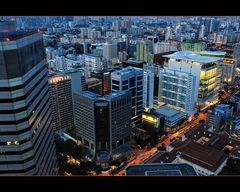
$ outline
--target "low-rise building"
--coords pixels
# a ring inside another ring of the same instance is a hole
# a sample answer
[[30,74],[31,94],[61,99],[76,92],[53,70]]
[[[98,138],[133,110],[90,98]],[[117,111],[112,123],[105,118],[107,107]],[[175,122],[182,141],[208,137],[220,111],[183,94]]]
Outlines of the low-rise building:
[[153,164],[144,164],[132,165],[128,165],[125,169],[125,176],[196,176],[198,175],[194,168],[190,165],[186,163],[155,163]]
[[156,109],[156,113],[163,115],[165,119],[164,122],[164,126],[166,131],[169,131],[179,123],[186,119],[187,115],[187,114],[179,110],[174,109],[172,108],[168,105],[163,105],[165,106],[162,106],[158,109]]

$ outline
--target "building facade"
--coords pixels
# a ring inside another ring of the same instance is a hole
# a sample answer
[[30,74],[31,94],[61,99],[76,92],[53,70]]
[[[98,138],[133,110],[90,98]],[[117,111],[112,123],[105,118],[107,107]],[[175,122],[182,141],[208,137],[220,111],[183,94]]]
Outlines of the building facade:
[[131,92],[132,100],[132,121],[133,125],[140,125],[141,123],[142,114],[143,110],[143,69],[141,69],[133,67],[128,67],[120,70],[115,71],[111,73],[111,88],[112,92],[117,92],[122,90],[124,91]]
[[[51,175],[56,174],[56,153],[53,134],[52,120],[48,80],[48,75],[43,44],[43,38],[41,33],[31,32],[17,32],[12,29],[11,34],[1,34],[0,39],[0,152],[0,174],[11,175]],[[1,21],[2,24],[7,23]]]
[[120,92],[110,94],[103,97],[97,94],[88,91],[84,91],[81,95],[74,94],[75,107],[75,112],[76,134],[78,139],[87,147],[88,147],[92,154],[95,154],[102,151],[106,151],[111,154],[113,153],[115,149],[116,149],[124,144],[128,144],[130,140],[131,126],[131,93],[123,91],[118,91]]
[[165,61],[164,68],[169,69],[176,70],[182,72],[190,73],[192,75],[196,77],[195,83],[193,87],[195,88],[194,93],[194,101],[196,102],[196,106],[202,109],[207,106],[217,103],[218,96],[218,92],[220,88],[220,80],[221,74],[219,70],[219,64],[222,59],[223,58],[211,56],[219,53],[208,51],[197,52],[189,51],[180,51],[169,55],[165,55],[166,60]]
[[165,103],[170,105],[175,108],[188,113],[189,115],[194,113],[195,105],[195,100],[194,96],[195,86],[196,77],[188,73],[175,70],[165,69],[161,69],[159,73],[159,91],[158,100]]
[[49,80],[49,84],[50,98],[52,108],[53,124],[53,129],[56,135],[56,136],[62,134],[60,133],[68,131],[72,129],[74,125],[73,112],[72,89],[71,84],[71,76],[69,75],[59,75],[61,74],[57,75],[50,76]]
[[154,77],[155,77],[154,73],[153,73],[149,71],[144,71],[143,84],[143,107],[146,108],[153,108],[154,89]]

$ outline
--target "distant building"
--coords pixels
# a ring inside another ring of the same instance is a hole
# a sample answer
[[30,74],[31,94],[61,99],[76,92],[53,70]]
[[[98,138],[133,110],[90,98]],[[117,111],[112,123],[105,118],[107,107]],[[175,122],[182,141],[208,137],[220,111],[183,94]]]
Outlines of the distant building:
[[211,106],[209,110],[208,111],[207,118],[206,122],[207,126],[213,126],[213,129],[216,131],[221,131],[223,129],[226,122],[232,115],[233,111],[233,107],[229,105],[223,104],[218,104],[214,106]]
[[182,51],[186,51],[186,50],[198,52],[198,51],[202,51],[206,49],[206,42],[204,41],[193,39],[195,40],[188,40],[181,42],[181,49]]
[[117,43],[112,43],[106,42],[108,43],[103,44],[103,57],[108,58],[106,59],[111,59],[118,58],[118,48]]
[[151,164],[146,164],[128,165],[125,169],[125,176],[198,176],[198,175],[194,168],[190,165],[186,163],[155,163]]
[[153,62],[153,46],[152,42],[148,40],[149,41],[140,41],[137,43],[136,50],[136,60],[138,61],[149,62]]
[[121,90],[129,92],[131,92],[132,98],[132,123],[136,125],[140,125],[141,123],[142,118],[141,118],[143,110],[143,69],[141,69],[133,67],[129,67],[119,70],[115,71],[111,73],[111,91],[113,92],[117,92]]
[[201,25],[199,32],[199,39],[200,39],[204,38],[205,34],[205,26],[203,25]]
[[172,35],[172,32],[171,27],[168,26],[166,29],[165,34],[165,40],[171,39]]
[[167,52],[174,51],[178,51],[178,42],[164,41],[166,42],[158,42],[154,44],[154,54],[164,53]]
[[131,128],[131,93],[123,91],[119,91],[115,93],[112,93],[103,97],[97,94],[88,91],[86,91],[81,94],[82,95],[74,94],[75,105],[74,106],[75,110],[76,128],[76,133],[77,137],[82,143],[84,145],[89,148],[92,154],[95,154],[102,151],[105,151],[111,154],[113,154],[116,149],[124,144],[128,144],[130,140]]

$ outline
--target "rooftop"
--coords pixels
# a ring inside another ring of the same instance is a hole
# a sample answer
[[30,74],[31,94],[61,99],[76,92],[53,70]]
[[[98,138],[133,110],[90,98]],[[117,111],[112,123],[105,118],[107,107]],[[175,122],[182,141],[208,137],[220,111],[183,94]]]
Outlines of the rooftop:
[[220,60],[222,59],[218,57],[206,56],[201,56],[198,52],[188,51],[180,51],[176,52],[172,54],[168,55],[165,55],[162,57],[171,58],[183,60],[187,60],[195,62],[204,63],[208,63],[215,62]]
[[166,163],[167,162],[169,163],[174,161],[178,157],[186,161],[202,167],[208,170],[212,171],[216,171],[222,164],[227,158],[227,155],[222,151],[216,149],[212,147],[206,146],[191,140],[185,140],[182,144],[174,149],[170,152],[166,152],[160,155],[159,155],[155,158],[150,159],[148,162],[154,163],[158,163],[162,162]]
[[156,109],[156,112],[161,114],[165,116],[165,117],[172,118],[178,118],[178,116],[183,116],[184,114],[183,112],[172,108],[166,105],[162,105],[164,106],[160,106],[159,109]]
[[23,38],[34,34],[38,32],[34,31],[20,31],[22,32],[18,31],[20,32],[16,32],[12,34],[7,35],[3,37],[0,37],[0,42],[1,42],[5,41],[5,43],[7,38],[7,41],[15,41]]
[[197,174],[194,168],[188,164],[186,163],[157,163],[155,164],[147,164],[131,165],[127,166],[125,170],[125,174],[128,176],[187,176],[185,175],[193,176],[197,176]]

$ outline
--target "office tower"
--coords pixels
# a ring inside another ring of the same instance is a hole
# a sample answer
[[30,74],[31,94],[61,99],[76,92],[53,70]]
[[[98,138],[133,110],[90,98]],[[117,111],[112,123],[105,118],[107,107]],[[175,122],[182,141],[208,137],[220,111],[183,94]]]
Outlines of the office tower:
[[165,36],[165,40],[167,40],[171,39],[171,27],[168,26],[166,29]]
[[223,59],[219,57],[212,57],[212,54],[218,54],[210,51],[204,51],[199,53],[190,51],[180,51],[169,55],[165,55],[164,57],[167,58],[166,62],[163,66],[167,69],[176,70],[182,72],[190,73],[192,75],[196,77],[195,85],[194,83],[193,87],[195,88],[194,93],[194,101],[197,102],[197,106],[201,109],[210,105],[215,104],[218,100],[218,93],[220,86],[220,79],[219,79],[221,75],[219,71],[219,62]]
[[153,53],[152,55],[153,51],[153,46],[152,42],[148,40],[149,41],[141,41],[137,42],[136,51],[136,60],[139,61],[148,62],[152,62],[153,60]]
[[118,48],[117,43],[112,43],[106,42],[108,43],[103,44],[103,57],[108,58],[106,59],[111,59],[118,58]]
[[220,21],[216,19],[212,18],[211,17],[210,23],[209,32],[211,33],[216,32],[217,33],[219,31]]
[[204,38],[205,34],[205,26],[203,25],[201,25],[199,32],[199,39],[200,39]]
[[153,104],[154,90],[154,75],[155,77],[154,73],[153,73],[149,71],[144,71],[143,82],[143,107],[146,108],[153,108]]
[[132,126],[136,126],[141,124],[141,118],[143,110],[143,69],[141,69],[133,67],[129,67],[119,70],[115,71],[111,73],[111,88],[112,92],[117,92],[121,90],[129,92],[131,92],[132,98]]
[[103,69],[107,68],[106,62],[104,62],[103,58],[99,56],[90,55],[86,55],[85,58],[85,75],[86,81],[89,76],[90,78],[91,72],[99,70],[103,70]]
[[205,19],[203,23],[205,27],[205,32],[206,34],[210,33],[210,24],[211,22],[209,18]]
[[168,104],[174,108],[180,110],[189,114],[194,114],[195,102],[195,90],[194,86],[195,86],[196,77],[189,73],[176,70],[166,69],[160,69],[159,76],[159,91],[158,100],[167,104]]
[[211,106],[209,110],[208,111],[207,118],[206,122],[207,126],[213,126],[213,130],[216,131],[222,131],[225,125],[226,121],[230,120],[231,117],[233,112],[233,107],[229,105],[225,104],[218,104],[214,106]]
[[53,128],[56,138],[62,133],[73,129],[74,124],[73,113],[72,93],[71,82],[71,75],[59,74],[57,75],[53,75],[49,77],[49,84],[50,98],[52,110],[53,122]]
[[92,154],[95,154],[102,151],[106,151],[112,155],[116,149],[124,144],[128,144],[130,140],[131,126],[131,93],[123,91],[119,91],[102,97],[99,95],[88,91],[84,91],[81,95],[77,94],[74,94],[75,107],[76,133],[77,137],[85,146],[89,148]]
[[32,31],[24,32],[17,32],[11,27],[12,23],[8,23],[4,21],[0,21],[0,31],[7,30],[6,34],[2,33],[0,37],[0,142],[0,174],[13,175],[49,175],[56,174],[56,154],[53,135],[51,109],[48,82],[48,77],[42,33],[37,33]]

